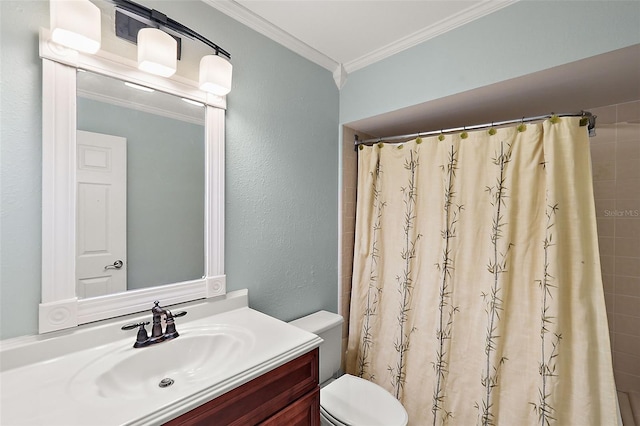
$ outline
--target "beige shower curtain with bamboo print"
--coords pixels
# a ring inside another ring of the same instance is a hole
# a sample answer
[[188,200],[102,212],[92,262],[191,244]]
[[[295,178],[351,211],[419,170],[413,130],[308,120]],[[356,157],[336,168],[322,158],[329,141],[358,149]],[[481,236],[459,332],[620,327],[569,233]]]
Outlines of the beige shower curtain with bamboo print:
[[346,371],[381,385],[401,401],[409,413],[410,425],[617,425],[617,406],[598,250],[588,134],[579,117],[553,117],[543,122],[413,140],[402,144],[380,144],[359,149],[359,171],[353,281]]

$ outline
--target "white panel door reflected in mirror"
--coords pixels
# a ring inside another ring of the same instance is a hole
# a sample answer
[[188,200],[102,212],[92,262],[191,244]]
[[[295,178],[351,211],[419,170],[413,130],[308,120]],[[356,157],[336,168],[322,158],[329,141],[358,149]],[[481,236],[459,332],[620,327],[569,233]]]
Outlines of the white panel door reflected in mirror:
[[76,136],[76,180],[77,184],[76,195],[77,199],[76,228],[76,295],[81,298],[101,296],[126,291],[127,287],[126,226],[127,170],[126,151],[126,138],[78,130]]

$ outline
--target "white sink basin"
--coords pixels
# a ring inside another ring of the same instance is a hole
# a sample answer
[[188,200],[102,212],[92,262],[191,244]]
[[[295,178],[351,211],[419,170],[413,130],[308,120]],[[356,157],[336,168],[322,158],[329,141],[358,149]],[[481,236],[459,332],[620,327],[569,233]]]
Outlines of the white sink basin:
[[[255,338],[246,328],[228,325],[217,325],[204,327],[179,329],[180,334],[178,338],[143,348],[132,348],[133,339],[126,348],[120,344],[116,350],[102,355],[92,361],[82,368],[70,379],[69,390],[73,396],[82,400],[93,399],[97,396],[104,398],[145,399],[156,394],[162,394],[204,383],[210,383],[233,364],[251,352]],[[170,386],[160,386],[160,381],[171,382]]]

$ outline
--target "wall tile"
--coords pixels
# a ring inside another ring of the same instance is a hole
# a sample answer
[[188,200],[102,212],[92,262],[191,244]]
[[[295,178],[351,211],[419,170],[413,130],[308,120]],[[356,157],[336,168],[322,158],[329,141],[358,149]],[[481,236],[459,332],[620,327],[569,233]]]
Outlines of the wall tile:
[[[614,251],[617,256],[630,257],[636,257],[640,258],[640,238],[615,238],[615,244]],[[603,238],[609,240],[611,239]]]
[[621,218],[615,218],[615,232],[616,236],[627,238],[636,239],[640,238],[640,218]]
[[601,268],[603,276],[615,275],[615,256],[608,256],[602,255],[600,256]]
[[623,159],[640,159],[640,140],[634,140],[632,141],[622,142],[618,142],[616,146],[616,161]]
[[602,180],[600,181],[594,181],[593,183],[594,197],[596,200],[601,199],[611,199],[615,197],[615,186],[616,180]]
[[614,352],[614,356],[616,367],[618,371],[636,376],[640,376],[640,357],[620,352]]
[[616,239],[611,237],[599,237],[599,250],[601,255],[608,256],[615,256],[615,243]]
[[597,116],[597,124],[596,129],[598,129],[603,125],[609,125],[617,123],[617,113],[618,105],[610,105],[608,106],[603,106],[595,108],[590,108],[589,110],[593,115]]
[[618,217],[625,218],[634,219],[632,218],[640,219],[640,198],[635,199],[616,199],[616,213]]
[[611,142],[593,143],[590,148],[591,154],[591,160],[594,165],[599,164],[605,164],[614,163],[616,158],[615,151],[616,150],[615,137]]
[[627,158],[616,160],[616,179],[640,179],[640,159],[634,159]]
[[631,296],[636,297],[640,297],[640,278],[636,277],[626,277],[620,276],[615,278],[615,288],[616,294]]
[[601,217],[610,217],[615,214],[616,206],[616,199],[595,199],[596,217],[600,218]]
[[625,257],[615,256],[615,272],[616,276],[621,276],[640,277],[640,258],[629,257]]
[[608,321],[611,337],[616,385],[619,390],[640,392],[640,101],[589,110],[598,116],[595,138],[589,138],[592,161],[594,198],[596,209],[599,244]]
[[621,179],[616,181],[616,190],[615,199],[640,199],[640,179]]
[[621,123],[616,126],[616,139],[618,142],[637,141],[640,137],[640,126],[637,122],[635,123]]
[[594,160],[592,165],[592,169],[593,177],[594,181],[603,180],[608,180],[615,179],[615,161],[603,162],[597,162]]
[[619,391],[628,392],[633,392],[631,391],[640,392],[640,376],[636,376],[629,374],[621,372],[614,368],[614,375],[616,386]]
[[[614,124],[608,124],[601,122],[600,116],[598,116],[596,127],[596,136],[590,137],[590,144],[592,148],[601,144],[615,143],[616,139],[617,130],[617,126]],[[593,159],[593,153],[592,156]]]
[[604,275],[604,273],[602,277],[603,285],[603,289],[605,293],[615,293],[615,276],[613,275]]
[[638,356],[640,356],[640,336],[635,336],[619,334],[615,333],[615,341],[614,350],[618,352]]
[[614,309],[616,297],[613,293],[608,293],[604,292],[606,310],[608,314],[612,314],[615,312]]
[[615,310],[616,314],[631,316],[635,317],[640,318],[640,298],[623,295],[615,295]]
[[615,329],[616,333],[627,334],[636,336],[640,336],[640,317],[634,316],[622,315],[616,313],[614,318],[615,324]]
[[598,235],[601,237],[615,237],[615,218],[596,218],[597,223]]

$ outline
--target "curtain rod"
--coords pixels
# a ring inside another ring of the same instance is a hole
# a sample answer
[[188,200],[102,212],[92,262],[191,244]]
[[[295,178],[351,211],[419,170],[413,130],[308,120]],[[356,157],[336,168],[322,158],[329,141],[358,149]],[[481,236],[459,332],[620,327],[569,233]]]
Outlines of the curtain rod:
[[522,123],[544,120],[553,117],[565,117],[578,116],[583,118],[580,123],[581,126],[588,125],[589,136],[595,136],[595,121],[597,117],[590,112],[586,111],[582,111],[577,113],[563,113],[557,114],[553,113],[546,115],[530,117],[490,123],[439,130],[402,135],[380,138],[375,138],[364,140],[360,140],[356,134],[354,143],[356,148],[360,145],[371,145],[382,142],[387,142],[407,140],[413,139],[419,137],[429,136],[475,130],[502,126],[511,124]]

